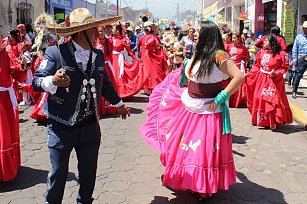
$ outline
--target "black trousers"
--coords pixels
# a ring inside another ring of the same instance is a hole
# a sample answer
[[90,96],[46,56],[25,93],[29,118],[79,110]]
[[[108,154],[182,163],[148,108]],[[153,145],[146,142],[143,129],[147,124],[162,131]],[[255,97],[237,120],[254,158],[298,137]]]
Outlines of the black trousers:
[[98,123],[95,119],[91,119],[82,124],[71,127],[53,121],[48,123],[47,127],[48,135],[48,146],[50,155],[51,169],[48,174],[45,199],[46,199],[46,203],[53,204],[60,204],[62,201],[67,177],[69,166],[69,160],[71,151],[75,149],[78,161],[79,183],[79,189],[77,197],[77,203],[87,204],[93,202],[92,196],[95,184],[96,176],[98,154],[101,138],[100,128]]

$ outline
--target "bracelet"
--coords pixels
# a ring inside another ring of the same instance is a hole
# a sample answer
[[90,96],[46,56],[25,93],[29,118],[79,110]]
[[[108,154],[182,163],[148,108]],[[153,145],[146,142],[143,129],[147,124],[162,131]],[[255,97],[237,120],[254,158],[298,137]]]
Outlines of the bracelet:
[[229,101],[230,95],[224,90],[223,90],[214,98],[214,102],[218,105],[219,105],[227,101],[228,99]]

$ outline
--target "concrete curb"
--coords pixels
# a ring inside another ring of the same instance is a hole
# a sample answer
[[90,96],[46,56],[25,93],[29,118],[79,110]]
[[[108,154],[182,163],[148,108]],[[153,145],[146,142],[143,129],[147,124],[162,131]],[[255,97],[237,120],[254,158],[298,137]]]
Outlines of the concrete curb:
[[293,119],[298,123],[303,125],[306,131],[307,129],[307,115],[304,111],[304,110],[295,105],[291,103],[289,103],[290,105],[291,110],[293,115]]

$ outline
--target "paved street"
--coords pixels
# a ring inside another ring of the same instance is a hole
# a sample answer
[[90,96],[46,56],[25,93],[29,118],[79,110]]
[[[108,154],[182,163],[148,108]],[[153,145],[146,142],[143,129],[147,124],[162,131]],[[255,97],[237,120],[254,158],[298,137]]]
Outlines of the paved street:
[[[307,179],[307,135],[302,126],[296,123],[278,128],[275,132],[265,129],[259,129],[250,125],[250,116],[246,108],[231,110],[232,127],[234,127],[233,136],[233,148],[237,173],[237,184],[228,191],[221,191],[208,203],[261,204],[278,203],[301,204],[306,203],[307,193],[306,187]],[[139,137],[138,128],[146,116],[145,109],[148,98],[140,94],[126,104],[131,108],[133,115],[126,121],[116,118],[105,118],[100,121],[103,137],[99,157],[97,179],[94,196],[96,204],[116,204],[120,203],[135,204],[164,204],[168,203],[185,204],[199,203],[196,199],[186,193],[173,191],[161,186],[161,177],[163,169],[159,161],[159,155]],[[48,151],[46,143],[45,127],[38,124],[28,117],[31,107],[25,109],[20,116],[20,129],[22,160],[22,166],[16,179],[8,183],[0,183],[0,203],[25,204],[43,203],[43,197],[49,166]],[[63,203],[75,203],[76,193],[78,189],[77,180],[77,169],[76,154],[71,154],[70,168]]]

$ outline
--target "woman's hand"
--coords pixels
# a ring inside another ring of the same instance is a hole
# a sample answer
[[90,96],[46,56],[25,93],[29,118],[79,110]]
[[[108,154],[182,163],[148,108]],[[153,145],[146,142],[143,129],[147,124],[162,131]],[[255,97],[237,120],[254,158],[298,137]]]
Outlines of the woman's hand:
[[273,69],[270,74],[271,79],[272,78],[275,78],[276,76],[275,70]]
[[212,100],[207,102],[204,104],[209,104],[208,109],[208,111],[213,111],[211,112],[215,111],[218,105],[213,101],[215,100]]

